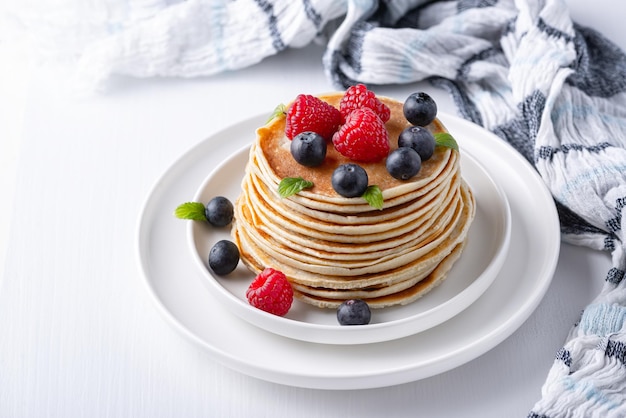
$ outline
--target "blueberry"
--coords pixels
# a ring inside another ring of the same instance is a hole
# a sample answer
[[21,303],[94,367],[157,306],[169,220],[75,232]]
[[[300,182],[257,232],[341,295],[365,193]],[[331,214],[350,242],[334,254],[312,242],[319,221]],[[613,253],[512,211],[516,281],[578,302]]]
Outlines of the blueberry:
[[431,158],[435,149],[435,139],[433,134],[426,128],[418,126],[411,126],[403,130],[399,136],[398,141],[398,147],[411,147],[420,155],[422,162]]
[[327,149],[327,142],[322,136],[314,132],[308,131],[299,134],[294,137],[290,145],[291,154],[298,163],[304,166],[311,167],[319,166],[325,160]]
[[211,249],[209,253],[208,260],[209,266],[214,273],[221,276],[229,274],[236,268],[240,258],[239,248],[232,242],[228,240],[220,240]]
[[218,196],[210,200],[206,206],[205,215],[210,224],[217,227],[224,227],[232,222],[234,212],[233,205],[226,197]]
[[351,163],[347,163],[337,167],[332,174],[331,181],[332,186],[337,193],[345,197],[357,197],[362,196],[368,186],[368,176],[366,171],[359,165]]
[[340,325],[364,325],[369,324],[371,317],[371,312],[367,303],[360,299],[351,299],[343,302],[337,309],[337,319]]
[[435,119],[437,112],[437,107],[435,101],[427,94],[423,92],[416,92],[408,96],[403,106],[404,117],[412,124],[418,126],[425,126],[431,123]]
[[413,148],[407,147],[400,147],[390,153],[386,161],[386,167],[388,172],[395,178],[399,180],[407,180],[416,175],[421,168],[421,160],[419,155]]

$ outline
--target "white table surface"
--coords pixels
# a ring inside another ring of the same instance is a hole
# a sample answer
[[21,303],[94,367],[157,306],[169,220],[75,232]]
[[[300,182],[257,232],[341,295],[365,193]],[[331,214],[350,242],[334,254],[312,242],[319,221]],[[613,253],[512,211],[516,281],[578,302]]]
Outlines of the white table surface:
[[[1,156],[0,261],[0,353],[0,417],[137,417],[278,416],[326,417],[341,416],[369,417],[384,416],[488,417],[525,416],[540,395],[540,389],[555,354],[582,309],[597,294],[610,263],[609,255],[563,244],[556,275],[541,305],[515,333],[487,353],[453,370],[420,381],[376,389],[336,391],[298,388],[262,381],[228,369],[202,349],[185,339],[157,312],[143,285],[135,250],[138,214],[154,182],[180,155],[211,134],[252,115],[263,113],[302,92],[323,92],[333,89],[322,74],[320,47],[288,51],[242,71],[199,79],[116,80],[108,94],[79,100],[69,97],[63,88],[63,75],[44,67],[30,67],[17,42],[0,44],[6,64],[2,66],[0,89]],[[568,1],[574,20],[596,28],[626,50],[626,39],[619,22],[626,14],[624,3],[596,0],[592,9],[583,1]],[[378,93],[401,98],[420,88],[432,92],[443,112],[456,113],[449,97],[425,84],[377,88]]]

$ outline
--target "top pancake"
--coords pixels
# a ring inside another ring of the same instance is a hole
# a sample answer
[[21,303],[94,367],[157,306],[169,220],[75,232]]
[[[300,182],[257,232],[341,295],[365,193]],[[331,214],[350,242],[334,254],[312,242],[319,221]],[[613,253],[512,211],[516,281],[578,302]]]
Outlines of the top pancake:
[[[260,151],[258,164],[272,182],[277,185],[286,177],[300,177],[313,182],[314,186],[299,193],[293,200],[301,200],[304,205],[315,205],[315,201],[342,205],[341,211],[351,210],[345,206],[356,206],[355,211],[359,212],[371,210],[362,198],[346,198],[338,195],[332,187],[331,180],[332,173],[339,165],[354,162],[338,152],[331,144],[328,148],[326,158],[320,166],[311,168],[300,165],[292,157],[290,151],[290,141],[285,135],[285,118],[276,118],[257,130],[258,144]],[[369,184],[378,186],[382,191],[386,207],[393,205],[392,199],[428,186],[437,178],[450,159],[458,156],[448,148],[437,147],[433,156],[423,163],[419,173],[408,181],[397,180],[388,174],[384,163],[358,163],[367,171]],[[389,134],[390,144],[390,152],[397,148],[397,139],[402,130],[412,125],[403,116],[402,103],[393,99],[382,97],[377,97],[391,109],[391,116],[385,126]],[[338,108],[343,93],[333,93],[319,96],[323,100]],[[432,133],[447,132],[445,128],[437,118],[427,127]],[[307,203],[306,198],[313,200]]]

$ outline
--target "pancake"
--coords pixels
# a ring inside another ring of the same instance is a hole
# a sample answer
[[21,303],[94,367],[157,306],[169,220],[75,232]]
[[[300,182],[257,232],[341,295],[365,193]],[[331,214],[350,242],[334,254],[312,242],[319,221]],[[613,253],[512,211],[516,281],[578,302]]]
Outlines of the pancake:
[[331,308],[335,309],[340,305],[341,301],[356,298],[364,299],[372,309],[378,309],[398,305],[405,305],[414,302],[441,283],[446,278],[449,271],[454,263],[460,256],[463,250],[465,243],[457,245],[454,249],[432,272],[423,279],[418,281],[413,285],[403,290],[380,296],[375,296],[364,291],[355,291],[348,293],[337,295],[332,299],[317,295],[313,292],[309,291],[302,292],[300,288],[294,287],[294,295],[306,303],[322,308]]
[[[330,180],[335,167],[350,162],[329,144],[325,160],[320,166],[312,168],[299,165],[290,154],[290,140],[285,137],[285,117],[277,117],[258,129],[256,139],[251,147],[242,186],[242,193],[236,201],[232,235],[240,250],[241,260],[255,274],[268,267],[281,270],[292,284],[295,296],[307,303],[324,308],[335,308],[345,300],[353,298],[364,299],[373,309],[409,303],[422,296],[444,280],[454,263],[461,255],[475,211],[475,202],[471,190],[461,176],[458,151],[438,146],[431,158],[423,162],[419,174],[406,181],[397,180],[388,174],[384,162],[358,164],[366,170],[370,185],[376,185],[382,190],[383,209],[372,208],[362,197],[350,198],[342,197],[334,191]],[[397,148],[397,137],[409,124],[404,117],[401,103],[390,98],[378,97],[391,109],[391,116],[385,126],[389,134],[391,149]],[[281,197],[278,192],[280,181],[287,177],[301,177],[312,182],[313,186],[289,197]],[[338,108],[343,92],[318,97]],[[437,119],[427,127],[434,133],[447,131],[442,123]]]

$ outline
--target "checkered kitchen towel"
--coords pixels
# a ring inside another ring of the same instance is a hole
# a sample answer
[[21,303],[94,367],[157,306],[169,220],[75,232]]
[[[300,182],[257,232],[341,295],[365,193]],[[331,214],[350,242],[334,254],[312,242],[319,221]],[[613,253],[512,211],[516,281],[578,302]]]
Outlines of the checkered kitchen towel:
[[[626,249],[623,212],[626,202],[626,55],[596,32],[572,23],[563,0],[462,0],[440,1],[414,0],[141,0],[111,0],[84,5],[55,22],[50,19],[32,23],[47,42],[64,46],[67,54],[82,52],[76,83],[84,88],[100,88],[113,73],[140,76],[199,76],[246,67],[289,47],[301,47],[318,40],[328,45],[323,63],[329,78],[338,89],[357,82],[368,84],[406,83],[427,79],[450,92],[464,117],[496,133],[532,162],[554,196],[559,212],[564,240],[611,252],[613,266],[604,276],[589,279],[604,280],[603,290],[582,314],[558,354],[544,384],[541,397],[528,415],[532,417],[626,417]],[[57,0],[57,6],[76,4],[75,0]],[[31,13],[21,13],[26,24]]]

